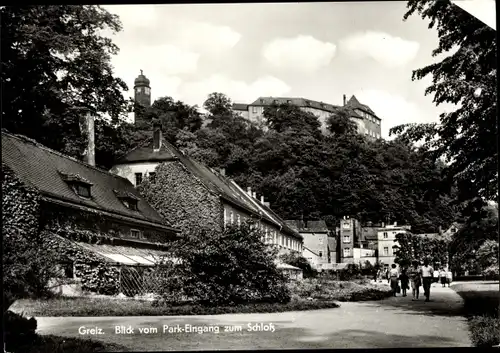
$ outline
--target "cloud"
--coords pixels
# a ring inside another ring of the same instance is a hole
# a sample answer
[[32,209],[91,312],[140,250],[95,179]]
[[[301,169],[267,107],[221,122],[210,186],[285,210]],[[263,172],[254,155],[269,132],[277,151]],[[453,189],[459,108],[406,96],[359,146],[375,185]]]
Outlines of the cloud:
[[275,67],[301,71],[306,73],[310,73],[314,72],[320,68],[328,65],[334,56],[336,51],[336,46],[332,43],[320,41],[311,36],[301,35],[295,38],[277,38],[265,44],[262,50],[262,55],[266,61]]
[[104,5],[103,8],[111,13],[118,15],[122,24],[128,28],[133,27],[147,27],[154,26],[158,19],[157,13],[154,5],[143,5],[139,6],[135,5]]
[[389,137],[389,129],[395,126],[410,123],[420,123],[431,122],[426,114],[422,112],[418,105],[405,99],[401,96],[384,91],[372,89],[374,90],[361,90],[354,93],[356,97],[361,103],[369,106],[381,120],[382,137],[386,138]]
[[340,46],[341,50],[349,53],[355,56],[362,57],[369,57],[382,64],[389,67],[398,67],[403,66],[415,58],[418,52],[420,45],[419,43],[392,36],[386,33],[380,32],[369,31],[367,32],[354,34],[340,41]]
[[180,28],[176,32],[175,41],[180,46],[193,49],[194,48],[199,51],[215,53],[232,48],[241,40],[241,34],[226,26],[214,25],[206,22],[186,21],[182,21],[176,25]]
[[260,96],[278,96],[286,93],[291,89],[288,85],[282,81],[272,76],[266,76],[259,78],[252,83],[248,83],[244,81],[234,80],[222,75],[213,75],[201,81],[185,83],[181,85],[180,91],[183,102],[193,105],[196,104],[201,106],[211,92],[220,92],[226,94],[234,102],[250,103]]

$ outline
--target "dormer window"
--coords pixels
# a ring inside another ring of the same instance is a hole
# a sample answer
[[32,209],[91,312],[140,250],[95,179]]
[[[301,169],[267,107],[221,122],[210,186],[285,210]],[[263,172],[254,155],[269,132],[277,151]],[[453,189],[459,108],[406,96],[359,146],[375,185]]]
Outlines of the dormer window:
[[122,202],[124,206],[131,210],[136,211],[138,210],[138,204],[139,198],[137,197],[133,194],[129,192],[125,191],[113,190],[118,199]]
[[59,172],[60,176],[77,195],[84,198],[91,198],[91,188],[93,184],[89,181],[78,174],[75,174]]

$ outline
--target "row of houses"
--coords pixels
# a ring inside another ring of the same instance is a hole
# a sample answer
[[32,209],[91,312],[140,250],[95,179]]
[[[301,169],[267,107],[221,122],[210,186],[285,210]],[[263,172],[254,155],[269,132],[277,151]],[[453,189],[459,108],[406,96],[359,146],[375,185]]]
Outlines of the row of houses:
[[[343,269],[349,264],[360,264],[364,265],[367,261],[374,265],[379,262],[385,267],[389,267],[395,263],[395,248],[397,244],[396,235],[411,233],[411,227],[407,225],[389,224],[374,224],[368,223],[364,225],[354,218],[345,217],[340,222],[339,226],[334,229],[329,229],[324,221],[311,221],[287,220],[288,224],[302,235],[304,240],[303,255],[310,263],[312,267],[319,271]],[[449,239],[461,226],[455,222],[447,230],[436,233],[419,234],[424,237],[438,237],[442,239]]]

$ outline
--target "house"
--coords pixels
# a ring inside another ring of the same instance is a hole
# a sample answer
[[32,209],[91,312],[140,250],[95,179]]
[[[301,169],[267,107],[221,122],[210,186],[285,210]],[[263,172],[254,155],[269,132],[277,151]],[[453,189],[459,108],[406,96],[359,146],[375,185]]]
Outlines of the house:
[[[58,251],[59,257],[53,261],[67,277],[78,280],[84,289],[109,294],[115,294],[121,291],[120,273],[123,268],[132,268],[152,267],[160,258],[168,256],[167,245],[173,240],[179,238],[179,231],[163,218],[146,202],[127,179],[52,150],[28,138],[2,131],[2,184],[3,212],[14,212],[26,222],[26,217],[30,217],[42,235],[42,240]],[[16,217],[5,217],[4,232],[14,226],[23,228],[23,224],[10,224]],[[31,201],[26,202],[28,195],[35,195]]]
[[338,245],[337,238],[334,236],[329,236],[328,239],[329,263],[333,265],[339,262],[339,258]]
[[132,184],[137,185],[145,178],[151,178],[157,170],[161,170],[164,178],[161,185],[162,195],[161,199],[155,206],[158,211],[170,220],[173,226],[185,231],[195,228],[199,229],[222,230],[227,224],[239,224],[247,220],[255,220],[266,235],[264,241],[279,247],[280,253],[291,252],[302,253],[303,247],[303,238],[298,232],[290,228],[283,219],[276,214],[265,201],[263,196],[259,199],[249,185],[245,190],[226,176],[223,170],[219,171],[212,170],[184,154],[162,137],[161,125],[154,125],[152,137],[141,145],[123,156],[110,171],[129,180]]
[[289,225],[294,229],[298,231],[303,238],[304,242],[304,249],[303,254],[306,259],[313,258],[312,262],[317,270],[321,271],[330,267],[331,260],[329,256],[329,249],[328,240],[329,230],[324,220],[314,221],[288,220],[287,223]]
[[[333,114],[337,112],[340,107],[335,105],[303,98],[283,97],[260,97],[250,104],[235,103],[232,107],[235,112],[240,113],[244,118],[262,125],[264,109],[274,104],[291,104],[299,107],[304,111],[309,112],[317,116],[321,124],[323,133],[327,127],[327,119]],[[343,106],[347,107],[352,121],[356,124],[359,133],[367,136],[372,139],[381,138],[381,120],[367,105],[361,104],[354,95],[347,102],[344,94],[343,101]]]
[[345,217],[339,222],[341,223],[338,242],[339,242],[340,260],[341,263],[356,263],[354,257],[354,250],[355,246],[358,242],[359,232],[360,228],[360,222],[353,218]]
[[378,253],[378,258],[384,265],[384,267],[389,267],[395,263],[395,251],[394,246],[398,244],[396,240],[396,235],[402,233],[410,233],[411,226],[399,226],[395,223],[391,225],[386,225],[377,229]]
[[316,251],[310,249],[306,246],[303,246],[302,256],[308,261],[312,268],[320,272],[323,270],[322,267],[321,257],[319,255]]

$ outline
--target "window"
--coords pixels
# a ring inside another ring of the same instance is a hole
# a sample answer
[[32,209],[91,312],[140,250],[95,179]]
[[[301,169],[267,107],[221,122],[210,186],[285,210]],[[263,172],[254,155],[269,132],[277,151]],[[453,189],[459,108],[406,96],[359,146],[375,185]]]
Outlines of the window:
[[122,199],[122,203],[129,209],[136,211],[138,209],[137,204],[137,200],[129,199]]
[[238,228],[240,226],[241,222],[241,218],[239,214],[238,213],[236,219],[237,217],[237,222]]
[[384,247],[383,250],[384,256],[388,256],[389,254],[389,249],[388,247]]
[[456,228],[451,228],[451,232],[454,233],[457,231]]
[[290,245],[289,244],[289,239],[290,238],[286,237],[286,246],[288,249]]
[[252,112],[255,113],[257,113],[257,107],[255,106],[252,107]]
[[388,238],[388,233],[387,232],[383,232],[383,238],[386,239]]
[[138,239],[141,238],[141,233],[140,231],[135,229],[131,229],[130,232],[131,237],[134,238]]
[[344,257],[350,256],[350,248],[344,248],[343,251]]
[[141,184],[142,182],[142,177],[143,177],[142,173],[135,173],[135,185],[137,186]]
[[76,193],[80,196],[87,198],[90,198],[90,186],[79,184],[78,183],[75,187],[76,189]]
[[139,87],[136,88],[136,93],[140,93],[141,92],[141,88]]
[[319,251],[319,257],[322,258],[323,254],[322,255],[322,251]]
[[150,182],[154,182],[153,183],[155,182],[155,178],[156,174],[155,172],[150,172],[149,175]]
[[346,229],[350,229],[350,222],[348,221],[344,221],[343,224],[343,228]]
[[319,239],[319,244],[322,245],[324,244],[324,240],[321,236]]
[[234,216],[233,211],[230,211],[230,224],[232,225],[234,221]]
[[149,95],[150,93],[150,89],[151,88],[147,87],[145,89],[145,94]]
[[343,242],[346,243],[350,243],[351,241],[351,239],[350,235],[344,235],[343,238]]

